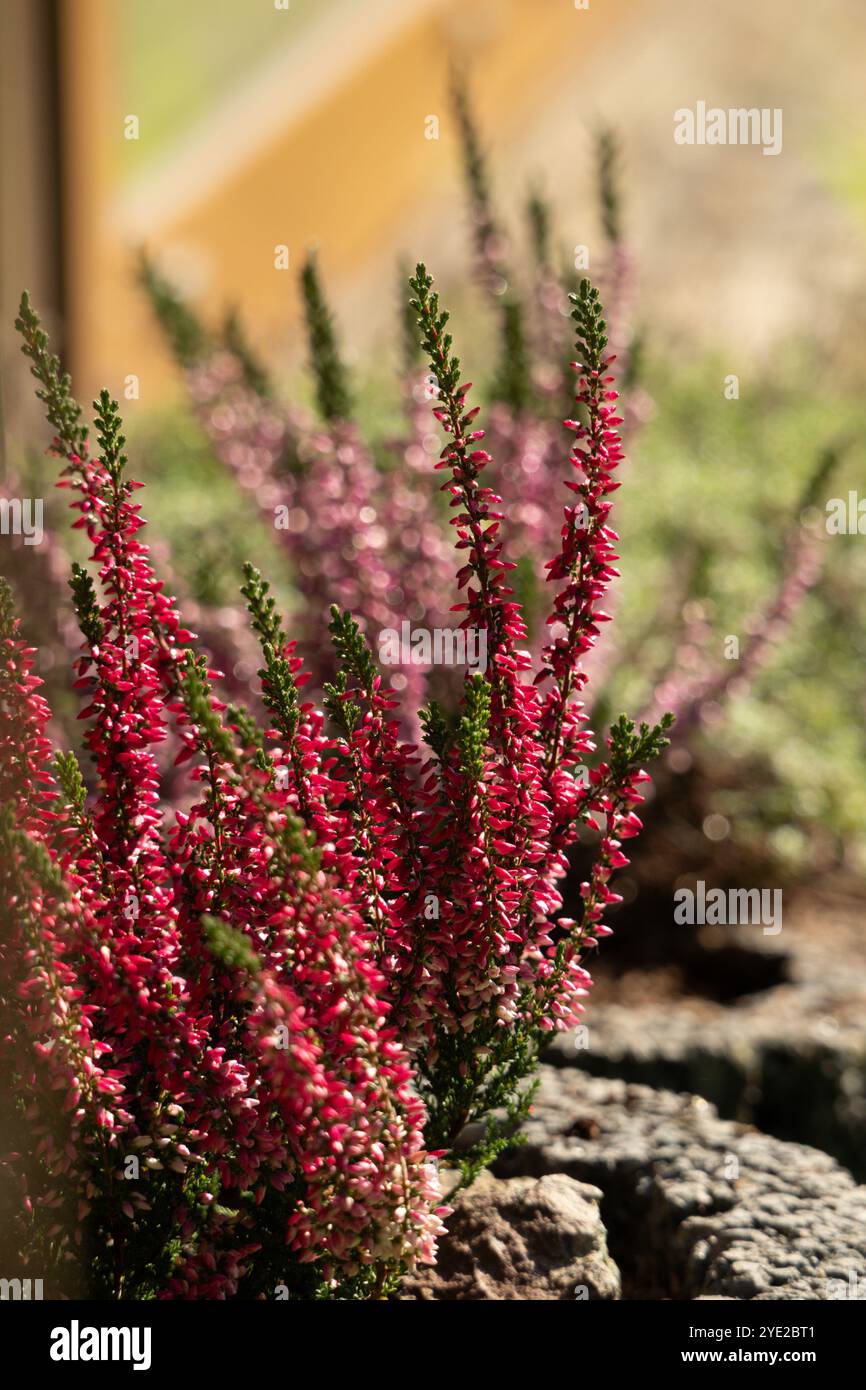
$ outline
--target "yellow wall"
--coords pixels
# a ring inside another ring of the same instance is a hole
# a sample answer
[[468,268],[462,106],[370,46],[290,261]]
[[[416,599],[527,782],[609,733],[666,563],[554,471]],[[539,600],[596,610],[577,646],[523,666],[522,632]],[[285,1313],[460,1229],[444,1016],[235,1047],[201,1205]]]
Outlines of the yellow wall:
[[[296,312],[296,270],[309,244],[319,244],[330,286],[338,291],[361,281],[385,250],[400,250],[403,227],[445,199],[454,200],[455,217],[462,217],[447,79],[449,55],[467,56],[476,108],[489,143],[503,146],[555,83],[573,82],[576,104],[580,98],[580,76],[597,44],[637,0],[593,0],[588,11],[575,10],[572,0],[404,0],[395,12],[390,0],[353,3],[347,19],[329,29],[316,50],[287,45],[282,71],[252,82],[206,125],[147,176],[111,186],[106,156],[106,121],[123,141],[124,97],[112,75],[112,0],[62,0],[62,42],[67,77],[64,112],[73,172],[68,184],[71,355],[78,390],[88,395],[102,383],[117,391],[128,372],[141,377],[142,401],[153,401],[172,380],[171,365],[132,278],[132,251],[142,242],[169,266],[190,268],[189,284],[203,291],[212,313],[227,301],[238,303],[266,348],[281,342]],[[292,266],[288,274],[274,269],[274,245],[288,244]],[[424,121],[431,113],[440,116],[440,140],[425,140]],[[309,100],[295,101],[295,88],[309,89]],[[436,247],[423,249],[435,266]]]

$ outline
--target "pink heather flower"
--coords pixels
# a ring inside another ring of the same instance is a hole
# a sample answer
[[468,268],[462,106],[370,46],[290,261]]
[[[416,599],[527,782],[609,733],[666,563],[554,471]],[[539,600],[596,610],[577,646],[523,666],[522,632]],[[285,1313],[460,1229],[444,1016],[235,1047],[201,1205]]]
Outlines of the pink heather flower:
[[[32,674],[33,652],[20,639],[19,622],[12,617],[10,592],[4,583],[0,591],[0,798],[4,807],[0,836],[0,892],[4,928],[0,945],[0,1036],[5,1072],[23,1101],[20,1115],[31,1160],[21,1168],[9,1154],[0,1163],[15,1172],[22,1186],[22,1212],[27,1223],[64,1205],[80,1212],[85,1193],[94,1189],[88,1167],[116,1144],[116,1129],[130,1119],[119,1074],[104,1067],[100,1059],[110,1050],[94,1036],[91,1005],[82,1004],[76,962],[93,933],[86,909],[67,890],[42,842],[52,843],[59,830],[54,783],[49,766],[51,747],[45,733],[50,711],[38,691],[41,681]],[[65,1257],[76,1226],[60,1224],[56,1249]]]
[[[59,765],[62,795],[40,791],[45,713],[13,647],[8,654],[11,687],[25,704],[14,716],[31,733],[0,742],[8,785],[20,784],[11,833],[30,836],[53,890],[72,897],[75,951],[61,955],[86,1031],[78,1070],[104,1065],[110,1082],[93,1115],[160,1182],[159,1215],[175,1244],[155,1292],[169,1298],[231,1297],[309,1265],[328,1289],[369,1273],[376,1293],[393,1274],[433,1258],[443,1216],[426,1146],[450,1148],[467,1119],[486,1113],[489,1066],[510,1066],[517,1085],[544,1033],[576,1023],[590,982],[582,954],[604,934],[613,874],[627,862],[622,843],[639,831],[640,759],[653,740],[615,725],[606,759],[582,776],[595,744],[584,717],[585,660],[607,619],[601,605],[617,560],[608,514],[621,454],[611,364],[597,294],[584,283],[577,298],[579,422],[574,420],[569,493],[547,567],[547,642],[534,660],[511,582],[515,570],[500,495],[486,481],[492,460],[422,267],[412,284],[436,390],[432,413],[446,434],[439,460],[454,540],[448,545],[430,527],[415,480],[430,439],[411,404],[404,471],[379,476],[353,425],[341,419],[302,434],[243,396],[242,429],[224,415],[226,453],[266,508],[287,495],[300,573],[316,551],[307,594],[321,643],[319,598],[329,597],[333,678],[322,709],[302,696],[310,677],[258,574],[249,566],[244,591],[262,646],[263,731],[242,710],[228,714],[139,537],[143,520],[126,476],[117,409],[104,393],[96,413],[100,455],[90,456],[57,372],[24,311],[25,339],[43,384],[100,585],[78,570],[73,584],[84,641],[76,667],[97,783],[91,807],[70,763]],[[427,749],[405,739],[416,691],[386,678],[370,651],[379,625],[449,604],[433,578],[451,548],[458,558],[453,621],[486,636],[488,668],[467,679],[455,725],[435,706],[425,717]],[[147,1187],[119,1190],[82,1138],[69,1137],[78,1201],[98,1203],[84,1218],[128,1223],[109,1260],[116,1296],[136,1281],[122,1260],[152,1216]],[[600,831],[600,850],[585,885],[580,922],[558,917],[567,850],[585,824]],[[176,761],[187,795],[169,826],[159,794],[159,751],[170,733],[182,746]],[[554,435],[520,422],[518,452],[552,467]],[[223,410],[226,385],[200,373],[196,387],[212,412]],[[33,922],[51,928],[50,905],[31,882],[25,887]],[[539,541],[545,520],[532,512],[514,520]],[[429,562],[397,596],[412,555]]]
[[747,636],[737,661],[725,661],[707,653],[707,644],[711,634],[699,620],[690,623],[670,663],[669,671],[653,692],[644,718],[652,720],[661,708],[670,709],[677,718],[676,735],[678,742],[688,737],[705,717],[718,710],[726,694],[744,694],[787,631],[805,599],[819,579],[822,569],[820,542],[806,527],[797,525],[791,533],[784,566],[775,593],[764,607],[753,615],[745,625]]
[[[374,644],[384,630],[399,630],[403,619],[430,627],[439,626],[443,591],[450,578],[449,556],[440,528],[430,521],[410,443],[393,468],[380,473],[355,426],[346,420],[319,427],[298,411],[286,411],[245,386],[239,361],[230,353],[215,353],[188,371],[187,382],[197,415],[221,459],[231,467],[241,486],[252,494],[290,556],[293,578],[304,601],[296,620],[297,641],[318,690],[334,674],[334,656],[326,633],[331,603],[354,612]],[[423,669],[415,665],[394,667],[394,688],[405,692],[407,708],[417,708],[423,697]]]
[[[383,978],[374,961],[372,935],[344,891],[324,869],[309,869],[299,843],[289,849],[292,792],[270,790],[250,751],[225,732],[207,672],[184,653],[190,637],[152,570],[133,484],[126,479],[116,407],[104,392],[96,414],[100,454],[92,457],[67,406],[56,446],[68,459],[63,482],[78,494],[74,506],[91,543],[100,592],[80,569],[73,583],[85,643],[76,665],[98,784],[90,807],[74,760],[58,763],[61,789],[49,777],[45,706],[4,597],[0,716],[0,788],[7,804],[2,830],[13,851],[3,859],[10,903],[20,925],[2,954],[4,1038],[9,1027],[24,1118],[37,1140],[35,1181],[22,1172],[24,1211],[74,1210],[70,1223],[53,1221],[66,1241],[77,1223],[96,1221],[103,1296],[140,1296],[140,1278],[157,1279],[156,1293],[170,1297],[231,1297],[255,1272],[260,1250],[255,1213],[265,1201],[284,1234],[279,1246],[284,1261],[312,1261],[334,1287],[364,1268],[386,1274],[432,1258],[441,1223],[423,1145],[424,1109],[411,1087],[406,1053],[387,1017]],[[171,727],[184,746],[181,762],[200,798],[169,833],[159,798],[156,752]],[[52,411],[66,387],[25,300],[21,313],[25,339]],[[207,920],[223,912],[258,961],[249,978],[204,939]],[[136,1269],[135,1252],[152,1220],[159,1220],[166,1263],[161,1277]],[[69,1096],[60,1129],[43,1097],[61,1090]],[[196,1201],[198,1187],[224,1196],[221,1203]],[[287,1027],[286,1048],[272,1037],[281,1023]],[[141,1173],[120,1172],[132,1155]]]

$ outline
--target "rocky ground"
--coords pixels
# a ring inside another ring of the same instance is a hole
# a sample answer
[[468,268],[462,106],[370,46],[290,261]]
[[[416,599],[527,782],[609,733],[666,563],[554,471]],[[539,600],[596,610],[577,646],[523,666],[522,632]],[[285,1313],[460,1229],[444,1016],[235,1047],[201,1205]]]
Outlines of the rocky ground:
[[866,1176],[866,905],[859,901],[804,897],[778,936],[763,936],[758,928],[727,928],[715,935],[707,928],[707,974],[713,974],[712,955],[737,956],[743,980],[774,979],[770,987],[746,993],[726,1004],[671,989],[660,972],[627,972],[616,980],[603,979],[587,1013],[587,1027],[581,1035],[557,1038],[544,1059],[557,1066],[577,1065],[591,1073],[697,1094],[713,1102],[722,1116],[752,1123],[766,1133],[812,1145],[834,1156],[863,1182]]
[[765,1136],[750,1126],[719,1119],[713,1106],[703,1099],[545,1066],[525,1143],[501,1159],[496,1170],[457,1198],[438,1266],[407,1284],[403,1296],[421,1299],[702,1299],[866,1299],[866,1190],[824,1152]]
[[500,1158],[495,1170],[457,1198],[438,1267],[408,1283],[402,1296],[420,1299],[736,1299],[741,1300],[866,1299],[866,1187],[857,1185],[866,1178],[866,944],[862,902],[802,899],[778,937],[735,928],[705,938],[708,976],[714,976],[713,950],[742,971],[743,993],[726,1004],[679,989],[676,963],[662,971],[627,969],[600,979],[582,1034],[560,1037],[550,1047],[524,1143]]

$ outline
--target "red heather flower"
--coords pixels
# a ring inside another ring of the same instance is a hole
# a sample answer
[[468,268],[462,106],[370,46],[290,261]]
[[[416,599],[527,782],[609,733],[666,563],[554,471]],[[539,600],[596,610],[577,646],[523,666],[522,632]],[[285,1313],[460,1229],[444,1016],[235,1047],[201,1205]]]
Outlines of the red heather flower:
[[[626,861],[620,842],[637,828],[639,761],[653,753],[661,733],[616,726],[609,760],[584,780],[580,760],[594,747],[576,698],[586,681],[581,662],[599,632],[601,596],[613,572],[615,534],[604,524],[620,451],[598,299],[586,286],[575,310],[583,359],[579,392],[589,423],[577,427],[572,504],[566,509],[558,558],[550,563],[553,638],[534,683],[520,610],[506,581],[514,564],[504,556],[498,495],[481,481],[490,459],[467,398],[429,279],[420,267],[413,287],[437,391],[433,411],[448,435],[439,467],[447,470],[456,548],[464,562],[458,574],[462,627],[484,630],[489,668],[469,681],[456,730],[434,705],[426,717],[426,739],[434,755],[417,770],[413,749],[400,742],[397,712],[356,621],[335,608],[331,628],[340,676],[327,690],[328,734],[319,711],[301,701],[299,668],[263,581],[250,569],[244,591],[264,648],[263,693],[275,724],[268,736],[269,755],[292,809],[316,835],[323,867],[341,885],[368,925],[402,1037],[410,1043],[431,1110],[431,1142],[449,1145],[470,1114],[484,1114],[484,1077],[504,1065],[519,1079],[541,1034],[577,1021],[589,980],[579,954],[606,930],[600,921],[604,906],[617,900],[608,885],[612,872]],[[607,820],[596,866],[584,890],[583,922],[550,925],[561,905],[559,885],[580,821],[594,825],[594,814]]]
[[34,649],[26,647],[20,637],[20,626],[14,618],[11,593],[4,580],[0,592],[0,638],[3,660],[0,669],[0,801],[14,816],[17,825],[26,832],[44,830],[47,822],[46,811],[53,798],[53,780],[47,768],[52,751],[46,732],[50,711],[44,699],[38,692],[43,682],[33,672]]
[[37,690],[41,683],[32,673],[32,651],[21,641],[5,580],[0,585],[0,797],[3,807],[0,825],[0,897],[4,930],[0,939],[0,1047],[4,1055],[4,1074],[24,1099],[20,1120],[26,1128],[19,1140],[30,1159],[3,1153],[0,1163],[20,1186],[26,1221],[43,1212],[43,1236],[64,1256],[71,1239],[81,1243],[80,1223],[98,1189],[91,1176],[91,1166],[104,1167],[103,1155],[117,1145],[117,1129],[130,1119],[124,1107],[124,1088],[116,1072],[105,1069],[100,1060],[109,1050],[93,1036],[91,1005],[82,1002],[75,965],[91,932],[86,912],[68,890],[42,840],[51,843],[61,827],[55,804],[55,785],[47,763],[52,750],[45,731],[50,711]]
[[[293,1182],[300,1195],[289,1221],[289,1244],[307,1260],[328,1258],[348,1275],[382,1261],[391,1265],[432,1259],[441,1220],[429,1206],[435,1195],[423,1147],[423,1108],[408,1087],[410,1073],[404,1049],[387,1022],[383,978],[374,962],[375,937],[331,876],[319,867],[291,808],[290,794],[267,775],[245,773],[219,722],[218,712],[199,671],[189,668],[186,689],[191,735],[206,757],[201,776],[210,785],[206,808],[214,830],[209,855],[196,855],[194,918],[205,907],[239,926],[249,953],[227,961],[247,967],[252,983],[243,989],[253,1006],[248,1026],[256,1050],[250,1072],[249,1091],[260,1095],[239,1168],[220,1165],[224,1186],[254,1187],[279,1157],[276,1179]],[[283,1121],[276,1146],[272,1115],[275,1104]]]
[[[92,814],[74,760],[58,763],[64,801],[44,810],[45,710],[19,644],[6,629],[0,785],[11,800],[6,829],[24,866],[9,898],[53,957],[34,961],[23,994],[46,1005],[26,1005],[38,1032],[48,1013],[72,1016],[68,1043],[49,1040],[44,1053],[48,1089],[67,1088],[72,1099],[92,1093],[79,1079],[91,1075],[114,1103],[98,1107],[94,1126],[111,1130],[111,1154],[99,1134],[91,1146],[88,1108],[60,1140],[72,1166],[56,1202],[81,1189],[97,1263],[83,1273],[108,1296],[230,1297],[242,1287],[268,1291],[303,1258],[331,1288],[366,1271],[372,1289],[401,1268],[431,1257],[441,1224],[422,1140],[424,1109],[411,1089],[404,1047],[389,1026],[371,932],[337,882],[313,862],[286,788],[278,787],[251,720],[238,713],[237,737],[226,732],[204,668],[182,654],[188,635],[156,579],[138,535],[142,522],[125,474],[117,407],[103,394],[96,413],[100,457],[90,457],[68,388],[25,299],[20,323],[43,393],[99,571],[102,602],[86,572],[76,569],[72,583],[85,642],[78,682],[89,694],[87,741],[98,771]],[[205,794],[165,837],[154,753],[171,722],[189,752],[204,755],[191,774]],[[236,924],[227,943],[207,925],[218,912]],[[14,938],[12,963],[30,965],[27,942]],[[137,1250],[160,1250],[158,1268],[138,1264]],[[37,1154],[42,1164],[56,1152],[47,1139]],[[232,958],[237,941],[256,968]],[[44,1089],[37,1077],[32,1088],[38,1110]],[[101,1055],[111,1055],[111,1072],[98,1070]],[[117,1170],[135,1160],[142,1174]],[[13,1029],[19,1043],[29,1024]]]
[[[88,741],[100,776],[92,819],[69,767],[62,778],[68,809],[44,851],[58,860],[84,914],[78,982],[131,1101],[128,1142],[168,1142],[175,1184],[159,1215],[182,1243],[159,1288],[164,1297],[223,1297],[268,1287],[289,1260],[321,1271],[328,1288],[369,1275],[375,1291],[391,1273],[432,1257],[441,1218],[424,1143],[450,1148],[466,1123],[504,1105],[515,1123],[528,1102],[520,1090],[544,1033],[576,1022],[589,981],[580,957],[601,935],[624,840],[638,830],[640,763],[661,746],[661,730],[614,725],[606,761],[587,772],[582,760],[594,747],[580,700],[617,554],[607,519],[620,453],[610,356],[597,294],[585,282],[574,302],[580,358],[570,498],[548,569],[550,636],[540,666],[523,647],[528,632],[512,590],[500,495],[484,482],[490,460],[429,278],[421,266],[412,284],[446,443],[440,454],[456,547],[459,625],[486,637],[487,668],[468,679],[456,722],[434,703],[423,716],[429,755],[400,739],[415,707],[401,708],[370,652],[359,617],[331,606],[334,679],[325,686],[325,713],[300,697],[307,676],[260,576],[249,566],[243,591],[263,649],[262,698],[272,724],[267,730],[214,698],[204,663],[182,652],[189,635],[153,575],[124,466],[116,407],[104,396],[98,410],[99,459],[89,456],[63,381],[24,311],[27,339],[100,572],[103,603],[83,570],[72,581],[86,644],[78,675],[90,694]],[[354,590],[368,629],[391,615],[385,531],[378,545],[377,473],[352,424],[333,337],[314,274],[304,274],[323,429],[304,438],[313,451],[300,475],[331,503],[322,520],[318,574],[333,599],[350,593],[333,552],[352,544]],[[184,746],[178,760],[199,796],[164,834],[155,751],[171,726]],[[584,823],[601,832],[579,924],[558,916],[567,851]],[[391,516],[403,536],[401,566],[423,530],[415,492],[396,489]],[[490,1128],[479,1163],[505,1141]],[[428,447],[413,407],[411,437]],[[353,518],[371,509],[360,543]],[[147,1218],[129,1203],[128,1221]]]

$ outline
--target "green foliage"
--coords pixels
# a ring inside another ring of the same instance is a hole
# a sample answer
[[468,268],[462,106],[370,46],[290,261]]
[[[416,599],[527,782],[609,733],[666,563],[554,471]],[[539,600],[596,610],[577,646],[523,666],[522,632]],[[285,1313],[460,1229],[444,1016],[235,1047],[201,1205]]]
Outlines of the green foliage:
[[268,373],[251,348],[238,311],[233,307],[226,315],[223,326],[223,339],[226,347],[241,365],[244,382],[258,396],[267,398],[273,395],[273,388]]
[[14,326],[23,338],[22,352],[31,362],[31,373],[41,384],[35,395],[45,404],[47,419],[55,431],[61,449],[66,456],[81,456],[86,452],[87,428],[81,421],[82,409],[71,394],[71,377],[61,370],[59,358],[48,351],[48,336],[41,327],[38,315],[32,307],[28,293],[24,291]]
[[246,599],[254,630],[260,638],[265,665],[259,672],[262,683],[262,698],[265,705],[273,715],[277,726],[284,735],[291,740],[296,732],[300,718],[300,710],[298,690],[290,665],[284,654],[287,638],[269,584],[252,564],[248,562],[244,565],[245,583],[240,590]]
[[598,290],[584,277],[580,283],[578,292],[570,294],[569,298],[573,306],[571,316],[576,325],[577,347],[584,354],[580,370],[585,374],[601,371],[608,344],[606,330],[607,326],[603,316]]
[[796,508],[797,512],[801,513],[820,504],[826,495],[826,490],[833,476],[849,447],[851,442],[850,437],[837,439],[820,450],[811,476],[807,478]]
[[[301,1184],[291,1183],[280,1192],[269,1185],[255,1210],[255,1240],[260,1247],[239,1287],[238,1297],[245,1300],[278,1298],[290,1301],[324,1301],[344,1299],[368,1299],[377,1279],[374,1271],[368,1271],[352,1280],[344,1280],[334,1288],[322,1276],[321,1268],[315,1263],[303,1263],[286,1248],[286,1224],[288,1215],[302,1195]],[[243,1190],[239,1195],[248,1204],[253,1194]]]
[[464,75],[455,68],[452,72],[451,83],[452,104],[457,122],[465,179],[473,214],[473,231],[477,253],[483,258],[490,241],[497,233],[493,215],[488,175],[477,124],[474,117],[469,95],[469,87]]
[[201,920],[204,937],[209,950],[216,960],[228,968],[240,971],[254,978],[261,970],[261,961],[250,945],[248,938],[225,922],[210,915],[204,915]]
[[230,732],[225,728],[219,715],[213,707],[209,683],[207,677],[207,664],[204,657],[197,657],[192,653],[187,653],[181,679],[181,694],[191,722],[201,730],[207,743],[212,747],[217,756],[234,766],[238,760],[237,750]]
[[647,336],[643,328],[638,328],[634,331],[629,345],[625,369],[622,375],[622,390],[626,397],[642,383],[647,349]]
[[87,791],[78,761],[74,752],[57,752],[54,761],[54,773],[64,795],[65,800],[76,820],[80,820],[85,814]]
[[465,683],[465,712],[459,721],[457,739],[460,755],[461,768],[471,782],[477,783],[483,779],[485,749],[488,741],[490,710],[490,687],[482,674],[476,672]]
[[336,728],[348,743],[360,722],[362,712],[360,706],[348,697],[348,680],[345,672],[339,672],[333,682],[325,683],[323,690],[323,706]]
[[620,153],[619,145],[615,132],[609,128],[603,128],[598,132],[596,151],[599,199],[604,235],[609,243],[619,242],[621,235],[621,203],[618,184]]
[[455,736],[454,720],[436,700],[431,700],[426,708],[420,711],[420,718],[425,740],[441,763],[445,761],[454,742]]
[[494,397],[506,404],[517,414],[530,408],[534,399],[528,345],[526,337],[523,306],[514,292],[510,290],[502,297],[501,316],[500,357],[499,366],[492,389]]
[[422,353],[417,331],[415,316],[410,302],[405,293],[405,285],[409,278],[409,269],[405,262],[401,262],[398,273],[399,293],[398,302],[399,310],[401,357],[404,373],[407,378],[411,378],[422,363]]
[[346,671],[352,678],[355,684],[368,695],[373,693],[377,672],[375,662],[357,621],[349,611],[341,612],[336,605],[332,605],[329,631],[337,654]]
[[[497,1157],[506,1150],[517,1148],[527,1140],[522,1128],[529,1115],[539,1084],[538,1080],[523,1084],[522,1080],[514,1090],[509,1082],[504,1104],[496,1114],[488,1115],[484,1125],[484,1133],[481,1139],[464,1151],[458,1151],[455,1156],[460,1173],[460,1179],[450,1196],[471,1185],[486,1168],[490,1167]],[[528,1076],[535,1068],[537,1059],[534,1054],[526,1058],[526,1070],[522,1077]]]
[[[425,1136],[428,1149],[454,1151],[468,1173],[477,1172],[513,1140],[514,1134],[530,1105],[535,1088],[524,1084],[537,1067],[540,1034],[530,1025],[523,1022],[503,1030],[494,1020],[488,1020],[482,1046],[479,1050],[479,1037],[460,1030],[441,1034],[438,1039],[435,1078],[422,1054],[417,1060],[422,1092],[429,1116]],[[468,1125],[484,1122],[484,1135],[461,1154],[457,1141]]]
[[526,214],[530,235],[530,241],[536,265],[540,268],[546,268],[550,266],[551,240],[551,216],[550,205],[537,190],[531,193],[526,203]]
[[457,396],[460,384],[460,361],[456,355],[451,355],[452,335],[444,331],[449,321],[449,313],[443,309],[440,313],[438,292],[430,293],[433,282],[423,263],[419,263],[409,283],[415,297],[410,300],[410,306],[418,316],[416,322],[421,331],[420,337],[422,346],[443,397]]
[[243,568],[245,581],[240,590],[246,600],[253,627],[262,642],[276,651],[281,651],[287,639],[277,608],[277,603],[271,592],[271,587],[268,581],[264,580],[259,570],[250,562],[246,562]]
[[0,640],[8,640],[12,635],[16,617],[14,598],[11,587],[4,577],[0,575]]
[[117,401],[112,400],[109,392],[103,388],[98,401],[93,402],[95,417],[95,429],[99,446],[99,455],[115,484],[119,482],[128,459],[123,450],[126,440],[122,432],[122,422]]
[[226,717],[228,724],[236,730],[241,748],[256,750],[256,763],[264,770],[268,770],[271,764],[263,750],[264,740],[262,732],[256,721],[247,710],[240,706],[234,705],[228,705],[226,709]]
[[322,418],[330,423],[351,418],[352,404],[346,369],[340,357],[332,315],[325,299],[315,256],[311,254],[303,266],[301,280],[310,355],[310,365],[315,380],[317,404]]
[[158,270],[155,263],[143,250],[139,258],[139,281],[170,344],[174,355],[179,364],[186,368],[193,366],[203,355],[209,344],[208,336],[199,320],[171,283]]
[[666,712],[657,724],[652,726],[642,721],[636,731],[635,722],[623,713],[610,730],[610,766],[615,779],[621,780],[630,768],[637,767],[657,757],[670,742],[664,735],[674,724],[674,715]]
[[15,826],[13,809],[7,805],[0,808],[0,844],[3,848],[5,866],[11,865],[17,853],[24,872],[37,882],[44,891],[61,900],[67,896],[67,890],[61,869],[52,860],[44,847],[35,841],[26,833]]
[[73,600],[81,631],[91,649],[98,647],[103,637],[104,627],[95,590],[94,582],[90,573],[76,562],[72,562],[71,576],[68,582],[73,596]]

